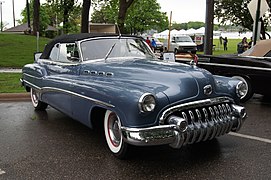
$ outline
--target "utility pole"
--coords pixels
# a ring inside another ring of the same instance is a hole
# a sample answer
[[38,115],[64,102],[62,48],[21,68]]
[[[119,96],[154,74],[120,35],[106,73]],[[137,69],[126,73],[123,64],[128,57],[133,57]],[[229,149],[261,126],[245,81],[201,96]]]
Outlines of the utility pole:
[[30,13],[29,4],[28,0],[26,0],[26,3],[27,15],[28,29],[29,33],[31,34],[31,30],[30,17]]
[[14,0],[12,0],[13,12],[13,22],[15,28],[15,13],[14,4]]
[[258,0],[256,14],[255,22],[253,23],[255,23],[254,26],[253,42],[253,45],[255,45],[258,38],[258,32],[259,34],[258,29],[258,28],[260,16],[261,1],[262,0]]
[[214,0],[206,0],[206,13],[205,28],[204,45],[204,54],[207,55],[212,55],[213,43],[213,28],[214,10]]
[[0,1],[0,5],[1,15],[1,25],[0,23],[1,29],[1,33],[3,31],[3,27],[2,14],[3,16],[2,9],[2,5],[4,2],[5,1]]

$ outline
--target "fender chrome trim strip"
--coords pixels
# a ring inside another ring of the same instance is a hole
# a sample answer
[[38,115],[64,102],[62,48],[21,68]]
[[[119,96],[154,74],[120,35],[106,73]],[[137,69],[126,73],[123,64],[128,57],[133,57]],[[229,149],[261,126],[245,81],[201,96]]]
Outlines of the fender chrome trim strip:
[[43,93],[50,92],[61,92],[75,96],[85,99],[89,100],[97,104],[98,104],[112,108],[116,107],[115,106],[111,104],[105,102],[92,98],[88,97],[84,95],[79,94],[68,90],[60,89],[62,88],[46,87],[39,87],[25,80],[23,80],[25,83],[41,92],[41,96]]

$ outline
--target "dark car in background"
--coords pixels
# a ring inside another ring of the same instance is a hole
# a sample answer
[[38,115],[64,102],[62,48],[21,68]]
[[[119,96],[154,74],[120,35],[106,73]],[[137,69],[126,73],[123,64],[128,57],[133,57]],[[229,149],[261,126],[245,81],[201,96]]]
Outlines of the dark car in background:
[[198,55],[198,66],[207,70],[214,74],[232,77],[236,78],[243,81],[245,86],[243,86],[244,90],[244,93],[241,98],[241,101],[244,102],[250,99],[253,95],[255,93],[270,97],[271,87],[268,83],[271,82],[271,39],[266,40],[262,40],[258,42],[253,46],[242,54],[224,55],[217,56],[205,55]]
[[143,38],[135,36],[114,34],[74,34],[57,37],[47,44],[40,57],[36,56],[35,62],[25,65],[22,70],[22,77],[21,81],[26,90],[30,91],[32,103],[36,110],[45,110],[49,105],[91,128],[96,128],[101,125],[109,150],[119,158],[124,158],[132,145],[139,146],[169,145],[174,148],[180,148],[185,145],[213,139],[217,137],[240,129],[246,116],[245,108],[239,104],[243,82],[236,79],[213,75],[207,71],[198,67],[174,62],[167,62],[157,59]]
[[154,39],[156,43],[157,46],[153,49],[156,51],[158,50],[159,52],[163,52],[164,50],[164,43],[159,40],[159,39],[153,37],[150,39]]

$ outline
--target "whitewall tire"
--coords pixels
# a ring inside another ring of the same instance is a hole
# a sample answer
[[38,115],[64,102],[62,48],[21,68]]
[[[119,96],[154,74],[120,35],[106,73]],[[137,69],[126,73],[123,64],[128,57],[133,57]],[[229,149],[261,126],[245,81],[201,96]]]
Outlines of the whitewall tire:
[[128,145],[123,141],[123,137],[121,131],[121,123],[120,119],[117,115],[117,114],[109,110],[107,110],[105,114],[104,121],[104,128],[105,138],[108,146],[111,152],[117,157],[121,159],[122,159],[126,157]]
[[39,100],[39,96],[37,91],[35,89],[31,88],[30,92],[31,98],[32,103],[35,109],[38,110],[45,110],[47,107],[49,105]]

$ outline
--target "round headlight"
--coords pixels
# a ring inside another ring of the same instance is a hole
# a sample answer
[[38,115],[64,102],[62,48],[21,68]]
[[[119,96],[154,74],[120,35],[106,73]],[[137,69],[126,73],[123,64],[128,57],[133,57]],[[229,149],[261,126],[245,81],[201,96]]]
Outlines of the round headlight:
[[246,95],[248,90],[246,85],[243,81],[239,81],[237,85],[236,86],[236,93],[239,98],[242,98]]
[[139,108],[141,112],[150,112],[154,110],[156,105],[155,98],[152,94],[148,93],[146,93],[142,95],[139,100]]

